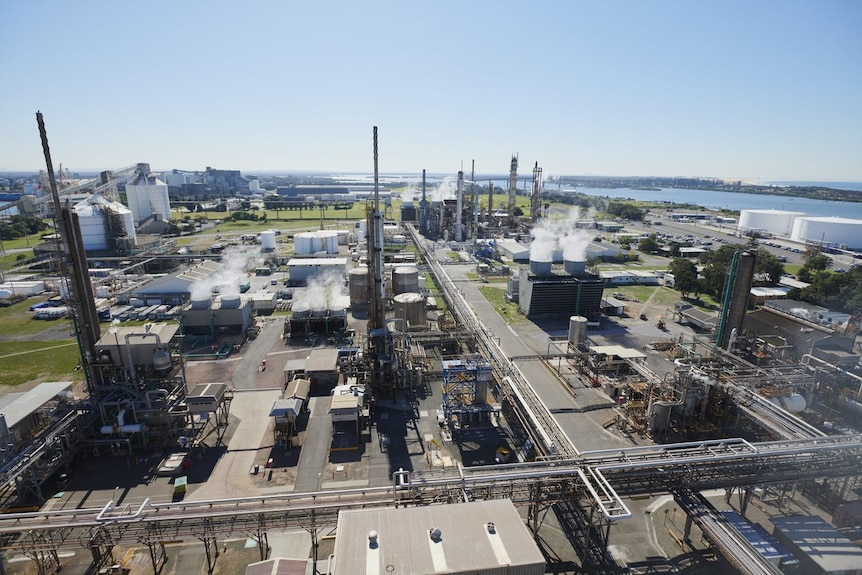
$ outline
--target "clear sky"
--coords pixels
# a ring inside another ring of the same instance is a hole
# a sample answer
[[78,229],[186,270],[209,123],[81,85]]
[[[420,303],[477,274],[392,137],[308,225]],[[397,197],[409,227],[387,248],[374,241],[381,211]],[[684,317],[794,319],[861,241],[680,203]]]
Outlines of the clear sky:
[[380,126],[380,172],[455,172],[475,159],[478,173],[507,173],[511,154],[519,153],[524,174],[537,160],[547,174],[655,175],[797,180],[862,180],[862,2],[856,0],[504,1],[147,1],[44,1],[0,2],[0,171],[45,168],[35,118],[36,109],[44,113],[54,162],[74,170],[114,169],[142,161],[157,169],[309,170],[370,172],[372,168],[371,126]]

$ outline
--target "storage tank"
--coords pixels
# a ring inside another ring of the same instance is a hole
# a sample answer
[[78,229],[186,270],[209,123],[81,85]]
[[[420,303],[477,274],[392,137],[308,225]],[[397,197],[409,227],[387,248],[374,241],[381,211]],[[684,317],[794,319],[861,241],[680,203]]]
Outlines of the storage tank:
[[400,267],[393,270],[392,275],[393,294],[396,295],[412,292],[419,292],[418,269],[414,267]]
[[241,297],[238,295],[225,295],[221,297],[221,309],[238,309],[241,304]]
[[191,309],[199,310],[206,309],[210,308],[210,302],[211,302],[210,298],[197,298],[191,300]]
[[154,370],[159,371],[166,371],[170,369],[172,365],[171,355],[168,351],[162,348],[156,348],[153,353],[152,365]]
[[262,250],[272,251],[276,249],[276,236],[275,231],[271,230],[261,231],[260,236]]
[[552,268],[552,261],[548,260],[534,259],[531,254],[530,263],[530,271],[535,275],[550,275]]
[[294,236],[295,252],[297,256],[307,256],[323,252],[330,254],[338,254],[338,233],[334,231],[321,230],[310,232],[300,232]]
[[776,396],[768,398],[769,401],[775,405],[780,407],[791,413],[799,413],[804,411],[806,407],[806,401],[803,396],[797,393],[794,393],[786,396]]
[[420,293],[403,293],[394,297],[395,309],[395,318],[407,320],[409,328],[424,328],[427,324],[427,318],[425,308],[425,299]]
[[6,299],[10,298],[13,294],[13,292],[9,290],[5,289],[0,289],[0,300]]
[[569,321],[568,342],[573,345],[576,346],[580,345],[586,339],[587,322],[588,322],[587,318],[582,316],[571,316]]
[[784,236],[790,236],[794,226],[794,222],[798,217],[805,216],[803,212],[799,212],[780,210],[762,210],[742,210],[740,216],[737,227],[742,231],[761,230],[777,235]]
[[348,273],[349,295],[351,309],[359,310],[366,309],[368,304],[368,300],[369,272],[367,266],[359,266],[354,268]]
[[[108,298],[110,294],[108,286],[96,286],[94,289],[95,296],[99,298]],[[2,299],[2,296],[0,296],[0,299]]]
[[808,241],[832,245],[845,245],[850,249],[857,249],[862,248],[862,220],[838,217],[806,217],[797,218],[794,224],[791,238],[797,241],[804,242]]
[[580,260],[573,260],[565,259],[564,264],[565,272],[571,275],[575,275],[582,274],[586,272],[586,261]]
[[663,431],[667,429],[673,408],[675,404],[671,402],[661,401],[654,401],[649,405],[648,416],[648,421],[650,432]]

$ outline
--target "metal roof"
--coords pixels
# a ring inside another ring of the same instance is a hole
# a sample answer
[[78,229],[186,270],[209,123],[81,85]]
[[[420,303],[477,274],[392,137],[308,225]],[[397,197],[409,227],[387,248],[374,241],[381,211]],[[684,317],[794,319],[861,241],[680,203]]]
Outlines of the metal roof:
[[782,517],[773,517],[769,519],[775,528],[774,534],[779,541],[795,548],[820,569],[822,573],[858,573],[862,564],[862,549],[819,516],[791,515]]
[[33,389],[18,396],[14,400],[7,404],[2,408],[6,418],[7,427],[11,428],[35,412],[49,401],[53,399],[62,392],[71,391],[73,382],[43,382]]
[[[408,573],[415,575],[438,573],[467,573],[540,575],[544,573],[545,560],[510,500],[492,500],[465,503],[402,508],[347,510],[339,513],[334,555],[329,567],[334,575],[384,575],[388,573]],[[370,532],[377,532],[373,543],[370,539]]]
[[333,372],[337,369],[338,353],[338,349],[332,348],[316,349],[312,350],[306,361],[306,373]]
[[616,356],[622,359],[637,359],[646,358],[646,355],[637,350],[632,348],[628,348],[618,345],[608,345],[604,346],[594,346],[590,347],[591,351],[602,354]]
[[285,417],[289,416],[294,417],[298,417],[301,412],[302,402],[304,400],[297,398],[288,398],[286,399],[279,399],[274,402],[269,414],[270,417]]

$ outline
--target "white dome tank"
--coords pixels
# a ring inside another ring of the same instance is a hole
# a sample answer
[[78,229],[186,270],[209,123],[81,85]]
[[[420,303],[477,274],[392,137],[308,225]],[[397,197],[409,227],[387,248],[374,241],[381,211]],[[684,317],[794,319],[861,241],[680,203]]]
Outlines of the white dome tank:
[[740,217],[738,223],[738,229],[746,231],[753,230],[760,230],[781,236],[790,236],[793,229],[794,222],[797,218],[805,215],[804,213],[798,212],[779,210],[741,210]]
[[368,304],[368,291],[369,271],[367,266],[359,266],[349,271],[348,276],[350,307],[357,310],[366,309]]
[[393,270],[392,275],[393,294],[398,295],[404,293],[415,292],[419,292],[418,269],[414,267],[398,267]]
[[6,299],[10,298],[13,294],[13,292],[9,290],[5,289],[0,289],[0,300]]
[[797,218],[793,227],[791,239],[802,242],[809,241],[839,246],[844,245],[851,249],[862,248],[862,220],[837,217],[806,217]]
[[411,329],[424,328],[427,324],[427,317],[425,307],[425,299],[420,293],[404,293],[394,296],[395,318],[400,319],[406,319]]
[[782,408],[791,413],[799,413],[805,410],[807,404],[803,396],[797,393],[794,393],[787,396],[777,396],[768,398],[770,402],[777,406]]
[[269,251],[275,250],[276,246],[276,234],[274,230],[261,231],[260,235],[261,245],[262,249]]

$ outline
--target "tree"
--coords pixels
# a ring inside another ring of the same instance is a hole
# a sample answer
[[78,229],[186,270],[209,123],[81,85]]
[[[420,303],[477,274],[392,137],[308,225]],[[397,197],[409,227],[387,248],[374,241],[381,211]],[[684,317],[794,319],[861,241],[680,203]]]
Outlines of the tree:
[[669,264],[669,270],[674,276],[674,286],[685,298],[689,293],[693,293],[697,298],[702,290],[702,284],[698,277],[697,266],[689,260],[681,258],[676,258]]
[[810,252],[806,252],[806,262],[797,274],[799,280],[805,282],[813,282],[815,278],[823,274],[831,266],[833,262],[831,258],[825,254]]
[[657,235],[654,233],[643,239],[638,243],[638,250],[645,253],[653,254],[658,252],[661,247],[657,239]]

